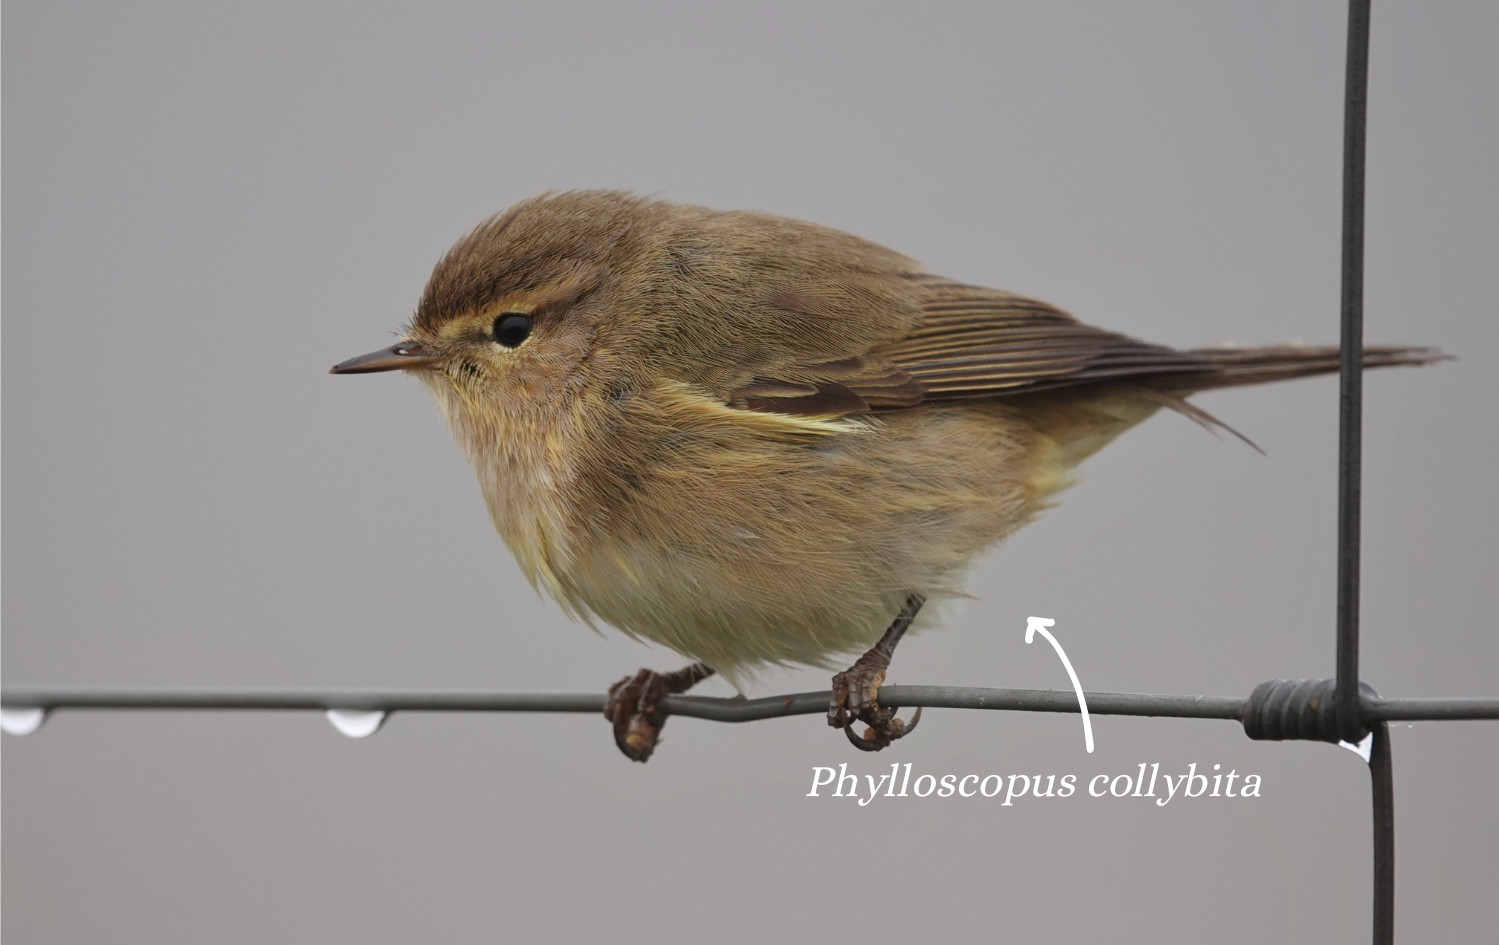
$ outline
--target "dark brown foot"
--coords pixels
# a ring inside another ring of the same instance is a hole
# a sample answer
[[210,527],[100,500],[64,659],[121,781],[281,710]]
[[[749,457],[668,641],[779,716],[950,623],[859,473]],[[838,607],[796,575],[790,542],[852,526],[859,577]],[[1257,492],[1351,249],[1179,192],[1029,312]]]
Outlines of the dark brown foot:
[[[851,743],[864,751],[879,751],[914,730],[922,714],[919,707],[908,722],[895,717],[900,707],[884,707],[878,703],[878,689],[883,682],[895,648],[922,605],[923,598],[913,595],[876,645],[856,661],[851,668],[834,676],[828,718],[829,726],[842,728]],[[853,731],[854,722],[863,722],[867,727],[862,737]]]
[[666,720],[666,713],[659,708],[659,700],[666,695],[683,693],[699,682],[714,674],[714,670],[700,662],[674,672],[658,673],[643,668],[632,677],[627,676],[609,688],[604,716],[612,722],[616,744],[627,757],[638,762],[646,762],[656,747],[660,731]]

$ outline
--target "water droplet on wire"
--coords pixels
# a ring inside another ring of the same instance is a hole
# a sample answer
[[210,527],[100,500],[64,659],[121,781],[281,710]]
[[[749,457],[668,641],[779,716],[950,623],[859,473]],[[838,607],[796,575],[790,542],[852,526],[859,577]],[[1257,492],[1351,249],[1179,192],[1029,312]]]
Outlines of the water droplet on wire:
[[354,738],[363,738],[372,735],[382,727],[387,715],[386,711],[380,710],[328,709],[325,714],[329,721],[341,734]]
[[27,735],[36,731],[45,721],[47,710],[39,707],[8,707],[0,707],[0,730],[12,735]]

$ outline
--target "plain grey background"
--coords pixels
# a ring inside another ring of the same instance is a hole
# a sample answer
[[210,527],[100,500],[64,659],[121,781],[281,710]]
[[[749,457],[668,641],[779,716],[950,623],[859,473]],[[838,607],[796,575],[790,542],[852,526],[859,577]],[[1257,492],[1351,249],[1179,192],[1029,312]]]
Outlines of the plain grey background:
[[[606,186],[816,219],[896,247],[949,276],[1038,295],[1093,323],[1174,345],[1337,339],[1343,3],[710,4],[7,3],[4,12],[4,683],[598,689],[639,666],[676,667],[676,655],[588,632],[531,592],[488,522],[475,483],[420,385],[401,376],[328,377],[329,364],[390,342],[443,249],[483,217],[546,188]],[[4,939],[11,945],[76,942],[885,940],[1364,942],[1369,932],[1369,778],[1357,756],[1325,745],[1252,743],[1230,722],[1096,718],[1097,753],[1084,754],[1078,717],[931,711],[916,738],[866,757],[813,716],[733,727],[677,718],[648,766],[621,758],[602,719],[583,716],[397,715],[371,740],[340,738],[317,713],[57,713],[36,736],[4,739]],[[1049,615],[1088,689],[1245,695],[1262,679],[1332,672],[1337,382],[1327,378],[1204,396],[1198,402],[1262,444],[1266,457],[1172,415],[1157,417],[1094,458],[1060,507],[979,563],[947,628],[906,642],[891,673],[895,682],[1067,688],[1054,654],[1022,642],[1027,615]],[[1378,3],[1374,12],[1369,153],[1367,339],[1442,346],[1460,361],[1366,378],[1364,676],[1388,696],[1494,694],[1497,689],[1494,389],[1498,12],[1492,3]],[[1395,729],[1400,935],[1405,942],[1477,942],[1498,924],[1499,815],[1493,805],[1499,725],[1433,722]],[[813,766],[845,763],[862,775],[910,761],[917,774],[1119,774],[1145,761],[1261,774],[1264,797],[1246,800],[879,800],[869,806],[807,794]],[[825,673],[772,673],[759,694],[825,688]]]

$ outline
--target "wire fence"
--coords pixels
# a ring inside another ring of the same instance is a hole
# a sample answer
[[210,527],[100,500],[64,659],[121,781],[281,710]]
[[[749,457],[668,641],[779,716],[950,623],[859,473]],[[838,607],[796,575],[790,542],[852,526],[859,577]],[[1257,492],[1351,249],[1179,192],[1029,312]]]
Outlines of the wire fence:
[[[1353,745],[1367,742],[1373,813],[1373,942],[1378,945],[1394,943],[1394,871],[1393,776],[1388,722],[1499,719],[1499,697],[1384,699],[1359,679],[1359,573],[1360,557],[1364,188],[1370,0],[1349,0],[1344,122],[1336,677],[1332,679],[1267,681],[1245,698],[1170,694],[1082,693],[1090,714],[1221,719],[1239,721],[1250,738],[1276,740],[1316,740]],[[33,732],[53,709],[218,710],[324,710],[346,734],[370,734],[391,711],[602,713],[607,699],[603,693],[374,690],[58,688],[10,687],[0,693],[5,731]],[[1079,712],[1079,694],[1072,691],[893,685],[880,688],[880,703],[887,707],[921,707],[1040,712]],[[752,699],[671,695],[659,703],[664,713],[721,722],[742,722],[827,712],[830,693],[826,690]],[[372,718],[366,728],[347,728],[339,713],[360,713]]]
[[[104,688],[10,688],[3,692],[4,705],[10,709],[207,710],[330,710],[404,712],[602,713],[607,698],[602,692],[521,692],[354,689],[347,690],[256,688],[202,689]],[[1065,713],[1079,712],[1079,701],[1073,690],[1042,690],[885,684],[879,691],[883,706]],[[1084,692],[1089,713],[1101,715],[1225,719],[1256,727],[1253,715],[1275,710],[1268,698],[1102,692]],[[670,715],[734,723],[827,712],[829,690],[752,698],[669,695],[659,705]],[[1499,698],[1387,699],[1366,695],[1359,701],[1368,722],[1499,719]],[[1274,681],[1277,687],[1323,681]]]

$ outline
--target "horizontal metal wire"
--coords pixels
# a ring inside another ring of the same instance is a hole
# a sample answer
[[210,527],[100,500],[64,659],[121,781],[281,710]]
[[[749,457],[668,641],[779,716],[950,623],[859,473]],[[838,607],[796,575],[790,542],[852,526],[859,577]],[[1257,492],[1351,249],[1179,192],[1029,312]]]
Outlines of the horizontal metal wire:
[[[0,704],[11,708],[153,710],[325,710],[329,708],[398,711],[602,713],[605,701],[603,692],[520,692],[345,689],[51,688],[11,687],[0,692]],[[880,701],[886,706],[976,709],[1045,712],[1076,712],[1080,710],[1074,691],[906,685],[887,685],[880,689]],[[727,723],[826,712],[830,695],[826,690],[747,699],[670,695],[660,703],[669,714]],[[1084,694],[1091,714],[1243,720],[1247,698],[1185,695],[1094,692]],[[1370,721],[1390,721],[1499,719],[1499,698],[1390,699],[1367,696],[1363,701],[1364,717]]]

